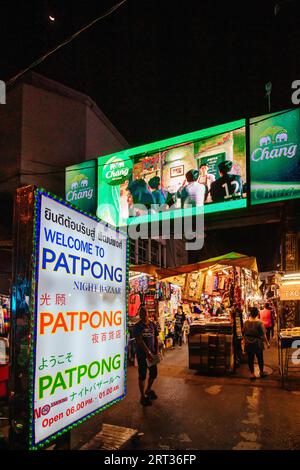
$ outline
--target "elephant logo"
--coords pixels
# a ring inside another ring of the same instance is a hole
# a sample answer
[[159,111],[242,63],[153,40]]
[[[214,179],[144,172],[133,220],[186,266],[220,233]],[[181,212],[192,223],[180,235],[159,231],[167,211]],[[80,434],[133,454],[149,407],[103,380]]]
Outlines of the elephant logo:
[[271,144],[272,140],[271,140],[270,136],[265,136],[261,138],[260,140],[260,144],[261,148],[262,146],[266,146],[270,144]]
[[275,140],[277,143],[280,142],[286,142],[288,139],[288,134],[285,132],[281,132],[276,135]]
[[76,190],[78,188],[78,184],[77,181],[73,181],[71,185],[71,189],[74,190]]
[[88,186],[88,179],[86,178],[82,179],[80,182],[80,186],[83,187],[83,188]]

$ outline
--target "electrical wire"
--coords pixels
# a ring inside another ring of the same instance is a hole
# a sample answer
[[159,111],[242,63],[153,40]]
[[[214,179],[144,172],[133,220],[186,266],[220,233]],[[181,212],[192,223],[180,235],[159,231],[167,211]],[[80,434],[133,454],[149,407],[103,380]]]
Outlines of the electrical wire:
[[63,47],[68,44],[76,38],[82,33],[91,27],[99,21],[107,17],[123,5],[127,0],[123,0],[111,8],[105,13],[95,19],[68,38],[58,45],[49,51],[30,65],[24,69],[16,75],[7,81],[6,85],[9,86],[21,77],[27,72],[43,62],[51,55]]

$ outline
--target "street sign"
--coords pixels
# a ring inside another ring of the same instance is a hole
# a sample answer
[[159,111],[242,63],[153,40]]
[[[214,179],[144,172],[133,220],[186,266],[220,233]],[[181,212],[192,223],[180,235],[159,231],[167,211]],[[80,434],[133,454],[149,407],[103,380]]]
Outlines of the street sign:
[[35,449],[48,443],[60,433],[71,429],[96,413],[125,397],[126,355],[127,269],[127,236],[108,226],[95,217],[89,216],[42,190],[35,190],[34,247],[34,264],[32,286],[31,319],[32,323],[30,372],[30,423],[30,448]]

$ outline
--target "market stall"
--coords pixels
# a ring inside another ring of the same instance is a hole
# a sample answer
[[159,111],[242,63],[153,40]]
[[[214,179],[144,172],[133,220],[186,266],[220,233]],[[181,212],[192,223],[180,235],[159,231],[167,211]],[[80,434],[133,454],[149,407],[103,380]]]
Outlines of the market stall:
[[9,367],[9,358],[8,354],[9,350],[9,334],[10,312],[10,297],[4,294],[0,296],[0,398],[8,398],[8,389]]
[[189,332],[189,367],[207,373],[221,373],[232,372],[240,354],[242,334],[242,324],[250,305],[247,299],[255,299],[258,294],[258,288],[259,284],[257,266],[255,258],[233,252],[228,254],[190,265],[172,268],[172,271],[176,270],[176,275],[163,278],[163,280],[180,286],[183,308],[190,321]]
[[139,319],[138,312],[141,305],[145,306],[151,318],[156,322],[159,332],[160,338],[165,348],[170,349],[174,346],[174,317],[178,307],[182,301],[182,289],[180,283],[174,283],[159,279],[159,269],[151,265],[140,265],[130,267],[129,280],[128,317],[128,328],[130,336],[129,341],[129,359],[133,358],[135,353],[133,333],[133,328],[135,324]]

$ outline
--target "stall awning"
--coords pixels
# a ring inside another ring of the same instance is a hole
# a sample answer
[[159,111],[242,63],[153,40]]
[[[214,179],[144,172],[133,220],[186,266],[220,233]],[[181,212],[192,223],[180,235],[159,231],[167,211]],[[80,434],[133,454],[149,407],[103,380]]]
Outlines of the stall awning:
[[180,266],[176,268],[178,274],[190,273],[190,272],[208,268],[216,264],[231,266],[238,266],[242,268],[246,268],[258,272],[256,258],[253,256],[242,255],[241,253],[237,253],[233,251],[224,255],[215,257],[216,258],[210,258],[204,261],[200,261],[197,263],[192,264],[188,264],[184,266]]
[[160,268],[149,264],[130,266],[130,271],[142,272],[150,275],[157,276],[161,280],[174,276],[204,269],[208,268],[214,265],[222,265],[237,266],[242,267],[258,272],[256,257],[250,257],[246,255],[234,252],[230,252],[221,256],[216,257],[195,263],[186,265],[169,268]]

